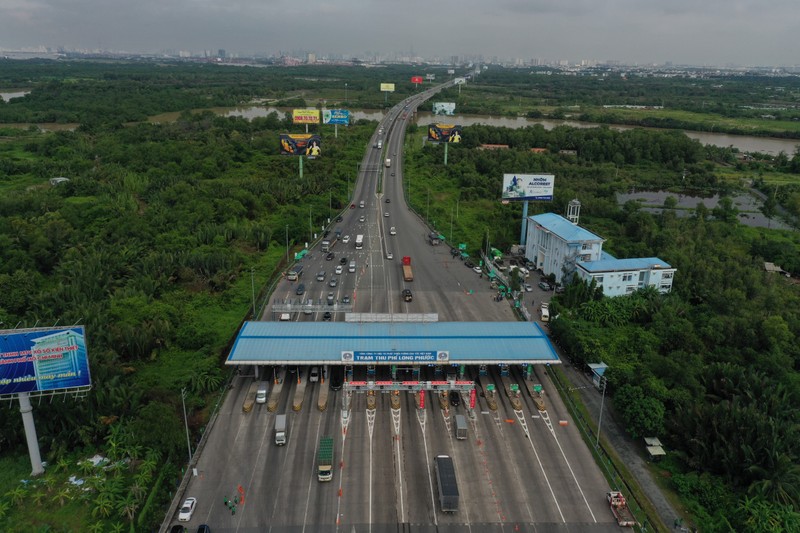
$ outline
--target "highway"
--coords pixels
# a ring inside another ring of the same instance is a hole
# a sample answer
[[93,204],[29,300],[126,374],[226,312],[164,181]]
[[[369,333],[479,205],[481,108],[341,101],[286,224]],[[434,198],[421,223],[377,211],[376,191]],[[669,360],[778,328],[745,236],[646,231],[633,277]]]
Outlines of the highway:
[[[505,393],[498,393],[496,411],[479,393],[474,411],[468,411],[469,398],[465,395],[457,407],[428,391],[420,408],[416,395],[401,391],[394,409],[391,394],[377,394],[375,410],[368,407],[366,394],[329,390],[327,382],[306,383],[306,373],[277,369],[274,374],[282,383],[274,412],[261,403],[245,414],[242,408],[253,375],[236,376],[184,495],[198,497],[197,510],[188,525],[191,530],[204,522],[215,532],[274,532],[521,531],[605,532],[619,530],[604,497],[608,486],[546,374],[547,367],[536,367],[535,382],[543,384],[547,410],[541,413],[525,390],[525,380],[516,366],[506,378],[494,367],[481,380],[502,392],[509,381],[518,384],[523,391],[521,409],[515,410]],[[439,321],[516,321],[508,302],[494,302],[490,283],[451,255],[446,245],[431,246],[426,238],[429,231],[403,201],[402,146],[406,121],[411,121],[415,107],[430,95],[426,91],[393,108],[380,124],[361,164],[353,204],[331,228],[351,237],[349,244],[336,243],[331,261],[317,247],[303,260],[304,271],[299,282],[281,281],[271,300],[271,306],[313,299],[315,307],[312,313],[292,313],[291,320],[322,321],[329,291],[339,304],[348,296],[352,303],[336,307],[332,320],[344,320],[345,310],[361,313],[437,313]],[[432,457],[441,454],[453,456],[460,494],[459,512],[448,514],[440,512]],[[335,468],[331,483],[316,480],[316,448],[322,435],[334,436]],[[274,422],[277,413],[286,413],[289,420],[288,444],[281,447],[274,445]],[[465,441],[454,438],[454,414],[468,415],[469,435]],[[411,256],[415,280],[403,282],[401,256]],[[224,503],[243,493],[244,497],[232,512]],[[327,394],[327,410],[317,410],[319,394]],[[353,248],[357,234],[365,235],[363,251]],[[262,320],[278,320],[278,314],[268,307]],[[296,394],[304,397],[300,411],[292,410]],[[401,290],[412,289],[413,301],[403,302]],[[354,379],[365,379],[366,368],[356,366]],[[478,379],[478,368],[468,368],[468,379]],[[388,367],[378,367],[378,377],[388,378]],[[347,263],[356,260],[356,273],[347,273]],[[537,289],[531,294],[537,301],[548,296]],[[333,273],[345,256],[342,275]],[[305,294],[297,295],[298,283],[306,285]],[[325,281],[316,281],[317,272],[325,271]],[[337,277],[337,287],[330,287],[331,276]],[[382,163],[388,157],[393,161],[389,168]],[[372,147],[380,138],[383,149]]]

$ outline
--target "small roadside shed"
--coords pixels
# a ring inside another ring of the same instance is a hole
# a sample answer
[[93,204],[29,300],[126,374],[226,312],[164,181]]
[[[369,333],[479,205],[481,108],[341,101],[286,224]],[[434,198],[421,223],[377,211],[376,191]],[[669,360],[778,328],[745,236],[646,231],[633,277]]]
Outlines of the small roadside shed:
[[644,439],[649,460],[657,460],[661,457],[665,456],[666,454],[662,444],[658,438],[654,437],[645,437]]
[[596,364],[588,364],[588,366],[592,372],[592,382],[594,386],[598,389],[602,388],[601,387],[602,378],[608,366],[601,361],[600,363]]

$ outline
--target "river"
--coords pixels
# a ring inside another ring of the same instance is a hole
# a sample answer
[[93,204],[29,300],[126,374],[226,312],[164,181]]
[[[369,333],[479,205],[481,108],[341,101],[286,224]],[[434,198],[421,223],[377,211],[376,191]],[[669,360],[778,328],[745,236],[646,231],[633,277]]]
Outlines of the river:
[[[479,124],[511,128],[522,128],[539,124],[549,131],[558,126],[567,126],[579,128],[599,127],[601,124],[568,120],[535,119],[523,117],[504,117],[480,115],[438,116],[426,112],[416,114],[415,120],[416,124],[428,124],[433,122],[454,123],[464,126]],[[708,132],[682,131],[689,137],[697,140],[704,145],[708,144],[721,147],[734,147],[743,152],[758,152],[772,155],[776,155],[782,151],[791,156],[800,145],[800,140],[784,139]],[[250,120],[277,112],[281,117],[292,109],[252,105],[231,107],[214,107],[206,109],[220,116],[238,116]],[[377,121],[385,117],[382,111],[356,111],[350,113],[354,121],[363,119]],[[151,123],[162,123],[173,122],[180,116],[180,112],[170,112],[152,116],[147,121]],[[36,124],[41,129],[47,131],[74,130],[78,124]],[[7,101],[11,98],[23,96],[30,91],[0,92],[0,98]],[[617,125],[607,126],[618,131],[630,130],[637,126]],[[7,126],[27,128],[32,124],[7,124]]]

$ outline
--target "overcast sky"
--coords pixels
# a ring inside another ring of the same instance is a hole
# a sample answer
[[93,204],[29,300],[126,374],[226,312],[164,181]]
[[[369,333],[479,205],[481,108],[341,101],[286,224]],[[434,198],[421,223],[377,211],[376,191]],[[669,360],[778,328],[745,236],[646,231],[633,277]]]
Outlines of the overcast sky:
[[618,60],[628,63],[664,63],[707,65],[800,65],[800,0],[299,0],[0,0],[0,49],[10,50],[41,46],[138,52],[224,50],[242,55],[273,54],[280,50],[308,50],[321,55],[333,53],[351,56],[374,52],[384,54],[411,52],[424,57],[481,54],[486,57],[558,60]]

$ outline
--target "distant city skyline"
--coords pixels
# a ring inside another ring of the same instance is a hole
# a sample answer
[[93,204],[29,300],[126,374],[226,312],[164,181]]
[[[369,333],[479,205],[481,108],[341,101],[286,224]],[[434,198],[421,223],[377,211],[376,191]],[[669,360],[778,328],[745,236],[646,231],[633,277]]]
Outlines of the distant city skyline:
[[4,0],[0,6],[0,50],[58,49],[156,54],[165,53],[195,55],[224,49],[229,56],[274,56],[280,51],[306,50],[322,57],[399,59],[416,57],[445,60],[451,57],[570,63],[617,61],[624,64],[655,64],[769,66],[799,66],[795,21],[800,18],[800,5],[794,0],[772,0],[766,3],[753,0],[671,0],[667,2],[652,0],[496,0],[492,2],[473,0],[428,2],[408,0],[399,4],[383,0],[306,0],[295,11],[285,12],[276,0],[142,0],[136,3],[105,0]]

